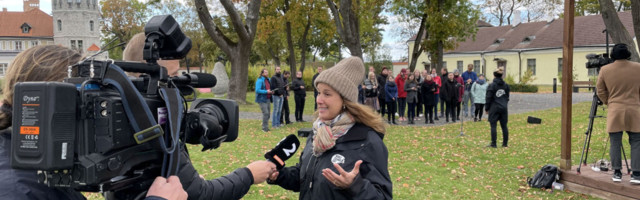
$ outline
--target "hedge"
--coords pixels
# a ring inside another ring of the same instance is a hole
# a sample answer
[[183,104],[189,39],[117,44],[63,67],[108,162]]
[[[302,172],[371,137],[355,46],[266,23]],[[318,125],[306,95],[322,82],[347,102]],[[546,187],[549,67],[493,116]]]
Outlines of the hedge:
[[533,93],[537,93],[538,91],[538,86],[534,85],[524,84],[513,84],[509,86],[511,87],[510,88],[511,92],[518,92]]

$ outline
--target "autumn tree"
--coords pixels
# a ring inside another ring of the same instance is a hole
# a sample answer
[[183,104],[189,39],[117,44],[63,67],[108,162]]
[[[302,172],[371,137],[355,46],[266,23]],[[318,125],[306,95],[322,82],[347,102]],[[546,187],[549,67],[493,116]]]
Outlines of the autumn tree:
[[228,98],[232,99],[240,103],[246,103],[246,96],[248,76],[248,68],[252,47],[256,33],[259,15],[261,0],[251,0],[248,2],[244,21],[231,0],[219,0],[229,18],[235,35],[237,36],[237,40],[233,40],[221,31],[219,24],[214,23],[213,18],[209,12],[209,9],[205,0],[194,0],[195,5],[199,18],[208,34],[218,47],[229,57],[231,64],[231,72],[229,92]]
[[[102,28],[103,42],[104,44],[111,43],[111,45],[121,44],[128,42],[131,37],[137,33],[142,32],[148,16],[148,11],[146,5],[136,0],[105,0],[100,2],[101,6],[101,16],[103,23]],[[124,45],[109,50],[109,57],[113,59],[120,60],[122,59],[122,52],[124,48]]]
[[[611,0],[598,0],[600,5],[600,10],[602,18],[610,36],[614,43],[624,43],[628,45],[631,52],[631,60],[638,62],[640,62],[640,58],[636,50],[636,46],[633,39],[625,27],[621,22],[615,7]],[[639,17],[635,15],[634,20],[634,25],[635,27],[639,26],[640,19],[636,19]],[[638,36],[637,28],[634,28],[634,32],[636,33],[636,36]]]
[[[400,21],[409,25],[413,25],[413,27],[406,27],[407,29],[399,33],[403,38],[408,38],[416,35],[416,39],[413,45],[413,51],[409,53],[411,54],[411,58],[409,61],[409,67],[412,72],[415,68],[417,63],[418,57],[423,53],[421,52],[426,51],[426,40],[423,40],[425,37],[427,29],[427,0],[418,1],[414,1],[392,0],[390,10],[399,17]],[[415,23],[416,20],[419,23]]]
[[[350,0],[339,0],[339,4],[337,4],[332,0],[326,0],[328,6],[338,34],[342,43],[349,51],[352,56],[363,57],[363,47],[361,31],[363,27],[368,28],[376,28],[368,25],[375,25],[379,22],[380,17],[374,17],[379,15],[381,10],[374,6],[382,6],[385,1],[367,0],[358,0],[354,1]],[[361,22],[363,19],[372,21],[366,26],[361,26]],[[372,34],[366,34],[364,35],[376,36]]]

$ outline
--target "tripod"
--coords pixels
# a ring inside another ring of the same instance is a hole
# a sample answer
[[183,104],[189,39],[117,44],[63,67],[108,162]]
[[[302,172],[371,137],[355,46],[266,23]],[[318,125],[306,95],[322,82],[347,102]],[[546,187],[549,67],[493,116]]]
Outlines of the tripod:
[[[585,132],[586,136],[579,165],[577,169],[577,173],[580,174],[581,167],[587,165],[587,160],[592,133],[593,129],[593,125],[595,118],[599,117],[601,118],[604,116],[596,116],[598,106],[603,104],[602,103],[598,98],[595,88],[591,107],[589,117],[589,122],[587,131]],[[621,145],[621,147],[626,166],[628,170],[628,174],[632,173],[631,172],[626,156],[623,145]]]

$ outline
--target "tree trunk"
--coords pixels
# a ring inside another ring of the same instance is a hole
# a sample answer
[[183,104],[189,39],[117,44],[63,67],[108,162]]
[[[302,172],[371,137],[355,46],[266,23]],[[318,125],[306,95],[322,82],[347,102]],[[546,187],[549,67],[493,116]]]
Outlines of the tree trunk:
[[288,65],[289,63],[290,69],[291,73],[295,72],[296,68],[296,59],[294,46],[293,42],[292,37],[291,23],[287,21],[286,24],[286,31],[287,43],[289,54]]
[[[239,52],[239,54],[231,56],[231,72],[229,86],[228,98],[236,101],[240,104],[246,104],[246,96],[248,76],[248,69],[249,59],[245,59],[249,57],[249,52]],[[233,92],[235,91],[241,91],[239,92]]]
[[634,34],[637,42],[640,43],[640,0],[631,0],[632,20],[633,20],[634,30]]
[[599,0],[600,8],[602,13],[602,17],[607,30],[615,44],[620,43],[624,43],[628,45],[631,52],[631,60],[636,62],[640,62],[640,59],[636,50],[634,42],[629,33],[621,22],[617,13],[611,0]]
[[[305,67],[306,63],[306,54],[308,46],[307,45],[307,36],[311,26],[311,17],[309,13],[307,16],[307,22],[305,26],[305,31],[304,29],[303,34],[300,40],[301,58],[301,62],[300,71],[303,72],[304,72]],[[307,12],[311,13],[313,9],[313,6],[310,11]]]
[[340,5],[339,10],[336,6],[332,0],[326,0],[327,3],[333,15],[333,19],[336,25],[336,30],[339,35],[342,42],[349,50],[351,55],[359,57],[362,59],[362,48],[360,38],[359,20],[357,16],[352,9],[352,0],[340,0]]
[[[426,25],[427,13],[423,13],[422,17],[416,37],[416,40],[414,41],[413,50],[411,53],[411,59],[409,65],[410,70],[412,71],[414,70],[417,63],[417,61],[419,57],[422,53],[423,52],[422,37],[423,33],[428,35],[426,32]],[[425,36],[425,40],[427,39]]]
[[[437,55],[438,63],[440,63],[441,68],[446,66],[444,66],[443,55],[443,41],[438,41],[437,46],[437,51],[438,49]],[[452,72],[454,70],[451,70],[448,72]]]
[[268,48],[269,53],[273,60],[276,66],[280,66],[281,64],[280,58],[275,53],[273,50],[273,49],[267,42]]

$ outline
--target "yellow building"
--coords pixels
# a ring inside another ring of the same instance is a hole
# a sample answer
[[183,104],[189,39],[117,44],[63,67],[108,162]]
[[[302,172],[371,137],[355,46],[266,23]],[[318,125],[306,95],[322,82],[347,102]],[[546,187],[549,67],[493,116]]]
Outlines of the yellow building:
[[[528,69],[534,73],[535,79],[532,84],[541,85],[553,85],[553,78],[559,78],[559,74],[562,70],[563,20],[559,20],[527,23],[523,23],[512,26],[511,25],[496,27],[491,26],[481,21],[477,24],[479,28],[475,41],[471,38],[459,43],[456,49],[445,52],[443,65],[451,71],[456,68],[462,71],[466,70],[468,64],[474,64],[476,73],[486,75],[489,80],[493,79],[492,71],[499,66],[504,66],[507,74],[512,77],[518,82]],[[587,81],[591,76],[595,76],[595,70],[587,70],[585,66],[586,60],[585,56],[589,54],[601,54],[606,52],[606,43],[604,30],[605,26],[600,15],[575,17],[573,68],[576,75],[576,81]],[[633,37],[633,25],[630,11],[619,13],[620,19],[630,33]],[[427,57],[427,53],[423,53],[418,59],[417,66],[430,63]],[[413,50],[414,37],[408,41],[409,53]]]

